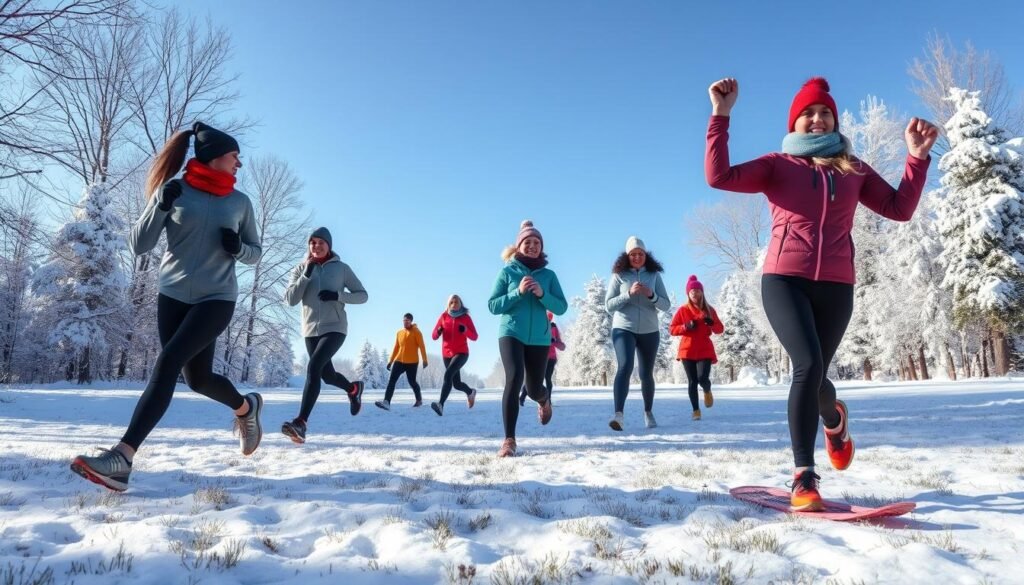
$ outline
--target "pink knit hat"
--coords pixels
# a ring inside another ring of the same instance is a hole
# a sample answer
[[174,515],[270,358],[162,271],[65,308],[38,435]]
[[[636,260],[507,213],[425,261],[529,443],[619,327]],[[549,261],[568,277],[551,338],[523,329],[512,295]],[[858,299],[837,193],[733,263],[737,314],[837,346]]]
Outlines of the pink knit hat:
[[525,239],[532,236],[537,237],[540,241],[542,251],[544,245],[543,238],[539,230],[535,228],[532,221],[527,219],[522,222],[515,244],[517,250]]
[[688,295],[690,291],[694,289],[698,289],[703,292],[704,288],[701,282],[700,283],[695,275],[691,275],[688,280],[686,284],[686,292]]

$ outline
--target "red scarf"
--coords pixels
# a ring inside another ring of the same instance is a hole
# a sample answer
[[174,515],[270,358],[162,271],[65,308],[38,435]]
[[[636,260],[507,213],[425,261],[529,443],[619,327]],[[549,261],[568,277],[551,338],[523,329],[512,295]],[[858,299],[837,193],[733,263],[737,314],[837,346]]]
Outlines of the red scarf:
[[184,181],[193,188],[218,196],[225,196],[233,192],[236,179],[235,175],[214,169],[192,157],[187,163],[185,173],[183,177]]

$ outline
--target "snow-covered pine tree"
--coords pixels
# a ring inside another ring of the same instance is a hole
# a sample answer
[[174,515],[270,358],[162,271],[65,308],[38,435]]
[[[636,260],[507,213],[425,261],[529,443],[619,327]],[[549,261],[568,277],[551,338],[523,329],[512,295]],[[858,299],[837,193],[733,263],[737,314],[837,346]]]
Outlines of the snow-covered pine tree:
[[658,311],[660,340],[655,363],[655,378],[658,383],[674,383],[673,368],[676,357],[676,353],[669,330],[670,324],[678,305],[676,296],[674,292],[670,294],[670,305],[668,311]]
[[368,389],[378,389],[385,388],[388,380],[388,374],[381,353],[371,344],[369,340],[365,340],[359,351],[356,362],[355,369],[356,378],[364,383],[364,387]]
[[992,332],[997,374],[1002,375],[1008,371],[1011,359],[1007,334],[1024,329],[1024,221],[1024,138],[1011,139],[983,110],[979,93],[951,87],[948,99],[957,105],[956,114],[944,125],[951,148],[940,160],[939,169],[943,172],[937,216],[943,251],[940,257],[945,270],[944,286],[953,290],[953,315],[956,325],[962,328],[972,322]]
[[604,281],[595,274],[584,286],[584,295],[572,298],[572,304],[577,310],[577,318],[566,333],[566,342],[567,348],[565,362],[572,385],[610,385],[616,365],[611,340],[611,315],[606,311],[604,301],[606,288]]
[[36,315],[40,320],[36,326],[49,327],[49,341],[60,348],[67,379],[76,378],[79,383],[105,378],[110,364],[108,353],[109,340],[122,331],[125,281],[118,256],[124,245],[122,237],[123,222],[115,212],[106,188],[98,183],[86,186],[70,221],[60,227],[55,238],[52,256],[33,276],[33,292],[40,297],[41,305]]
[[752,317],[752,311],[759,310],[752,306],[748,272],[733,272],[722,285],[716,310],[725,328],[723,335],[716,342],[716,352],[719,358],[720,367],[726,374],[724,379],[732,383],[743,366],[760,366],[764,361],[765,357]]
[[[836,354],[835,363],[855,371],[862,371],[864,379],[871,379],[873,364],[886,341],[872,325],[880,299],[882,282],[880,274],[887,263],[890,234],[895,225],[863,206],[859,206],[855,214],[852,236],[856,246],[854,262],[857,278],[854,294],[854,310],[842,344]],[[906,156],[902,128],[890,113],[883,100],[870,94],[860,104],[859,117],[847,111],[843,113],[841,125],[844,135],[850,140],[854,154],[892,184],[900,179]]]

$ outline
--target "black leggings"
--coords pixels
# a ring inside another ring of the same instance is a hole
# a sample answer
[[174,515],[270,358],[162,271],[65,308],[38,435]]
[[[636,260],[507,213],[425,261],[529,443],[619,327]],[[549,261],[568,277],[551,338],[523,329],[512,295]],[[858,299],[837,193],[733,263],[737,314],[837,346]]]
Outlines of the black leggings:
[[446,402],[453,386],[468,395],[472,393],[473,389],[461,380],[460,370],[465,365],[468,360],[468,354],[456,354],[455,356],[442,358],[446,368],[439,401],[442,406]]
[[[548,392],[548,399],[551,400],[553,393],[553,374],[557,363],[557,359],[552,359],[549,357],[547,364],[544,380],[545,380],[545,386]],[[522,387],[519,397],[520,403],[524,402],[527,396],[527,390],[525,384]]]
[[385,395],[385,401],[390,402],[393,396],[397,382],[402,373],[405,373],[410,386],[413,390],[416,402],[422,402],[420,385],[415,381],[419,363],[406,363],[395,361],[392,365],[390,376]]
[[841,422],[835,405],[836,389],[827,377],[828,368],[842,339],[852,314],[853,304],[853,284],[813,281],[798,277],[766,274],[762,276],[762,299],[767,317],[776,335],[792,361],[793,374],[788,403],[788,416],[795,467],[814,466],[814,452],[819,415],[828,427],[835,427]]
[[244,404],[244,398],[226,377],[213,373],[216,339],[229,325],[236,304],[231,301],[208,301],[192,305],[175,300],[161,294],[158,298],[157,311],[158,331],[162,349],[157,359],[149,382],[138,402],[128,428],[120,441],[137,450],[168,409],[180,372],[191,389],[236,410]]
[[332,358],[341,347],[346,339],[346,335],[338,332],[331,332],[315,337],[305,337],[305,342],[307,353],[310,357],[307,369],[306,377],[300,409],[299,418],[304,421],[308,420],[320,394],[321,388],[321,380],[348,392],[352,383],[343,375],[335,370],[332,363]]
[[698,361],[690,360],[682,360],[683,365],[688,381],[688,389],[691,406],[694,411],[699,410],[698,391],[698,385],[705,391],[710,391],[711,387],[711,383],[709,378],[711,367],[711,359],[707,359]]
[[502,404],[503,421],[506,438],[515,438],[515,432],[519,411],[518,394],[525,381],[528,396],[542,405],[549,399],[549,391],[542,383],[547,368],[549,345],[526,345],[514,337],[506,336],[498,339],[501,360],[504,368],[505,382]]
[[629,385],[634,367],[634,359],[638,352],[640,357],[638,372],[641,382],[641,389],[645,412],[652,411],[655,388],[654,373],[654,367],[660,340],[660,333],[637,334],[627,330],[617,328],[612,330],[612,340],[618,364],[618,368],[614,380],[613,391],[615,412],[623,412],[625,403],[629,392]]

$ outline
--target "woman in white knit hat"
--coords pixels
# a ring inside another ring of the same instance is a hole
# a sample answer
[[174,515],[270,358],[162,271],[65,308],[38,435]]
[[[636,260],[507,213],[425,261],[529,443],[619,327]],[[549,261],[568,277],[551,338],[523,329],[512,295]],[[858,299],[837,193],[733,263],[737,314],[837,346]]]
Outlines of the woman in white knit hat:
[[626,242],[624,252],[616,259],[607,289],[605,301],[606,309],[612,316],[612,338],[618,364],[618,368],[614,380],[614,415],[608,425],[614,430],[622,431],[624,427],[624,408],[629,389],[629,383],[634,367],[635,356],[639,354],[639,374],[644,405],[646,428],[654,428],[656,424],[652,411],[655,387],[654,368],[660,340],[658,311],[668,311],[671,304],[660,274],[665,269],[647,250],[643,240],[631,235]]

